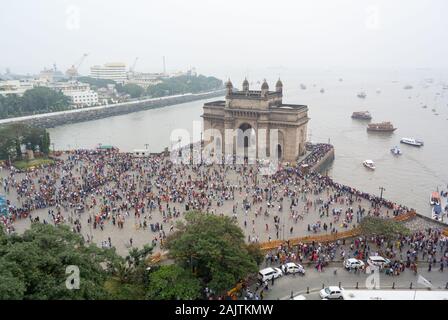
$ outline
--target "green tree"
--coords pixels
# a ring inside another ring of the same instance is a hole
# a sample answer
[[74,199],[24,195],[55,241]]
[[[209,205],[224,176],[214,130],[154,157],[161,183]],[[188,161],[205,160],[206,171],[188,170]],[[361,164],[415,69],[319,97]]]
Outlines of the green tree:
[[188,300],[200,298],[201,294],[201,288],[200,281],[194,277],[191,273],[176,265],[170,265],[166,266],[162,266],[157,270],[152,272],[149,277],[149,284],[146,297],[151,300],[175,300],[177,299]]
[[190,212],[185,215],[185,222],[178,222],[178,230],[168,238],[165,244],[172,258],[182,267],[186,270],[192,270],[201,281],[205,285],[209,287],[219,294],[224,292],[231,288],[240,280],[246,278],[249,274],[257,271],[257,262],[249,252],[248,248],[244,241],[244,235],[242,231],[231,218],[196,212]]
[[7,95],[6,97],[0,95],[0,119],[14,117],[50,112],[61,111],[66,110],[70,108],[70,98],[66,96],[61,92],[56,91],[46,87],[38,87],[27,90],[21,97],[14,94]]
[[[78,234],[73,233],[67,226],[55,226],[34,223],[29,230],[25,231],[23,235],[13,235],[5,236],[1,229],[0,247],[0,298],[18,299],[106,299],[110,297],[104,287],[104,283],[109,276],[108,266],[114,263],[119,258],[113,249],[100,249],[94,245],[86,246],[82,237]],[[65,284],[67,277],[66,268],[71,265],[77,266],[80,271],[80,290],[68,290]],[[7,286],[14,283],[12,287]]]
[[359,225],[361,229],[362,234],[366,236],[373,236],[375,235],[380,236],[384,236],[387,240],[394,239],[398,235],[408,235],[412,232],[402,223],[391,219],[386,219],[378,217],[371,216],[367,216],[362,219]]

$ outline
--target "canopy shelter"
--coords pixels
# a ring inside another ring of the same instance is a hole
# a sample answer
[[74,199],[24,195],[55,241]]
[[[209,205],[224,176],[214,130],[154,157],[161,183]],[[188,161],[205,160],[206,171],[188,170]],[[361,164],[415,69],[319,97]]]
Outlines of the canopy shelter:
[[7,207],[7,203],[6,198],[5,196],[0,194],[0,215],[6,216],[8,212]]

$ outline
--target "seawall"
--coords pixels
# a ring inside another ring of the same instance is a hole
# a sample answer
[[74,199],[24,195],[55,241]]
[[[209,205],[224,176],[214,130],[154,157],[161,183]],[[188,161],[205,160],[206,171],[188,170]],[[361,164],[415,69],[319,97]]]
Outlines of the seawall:
[[115,116],[156,108],[179,104],[193,101],[217,97],[224,95],[224,90],[216,90],[216,91],[194,94],[187,94],[158,98],[154,98],[101,106],[50,113],[0,120],[0,125],[15,123],[20,123],[43,128],[49,128],[67,124],[88,121]]

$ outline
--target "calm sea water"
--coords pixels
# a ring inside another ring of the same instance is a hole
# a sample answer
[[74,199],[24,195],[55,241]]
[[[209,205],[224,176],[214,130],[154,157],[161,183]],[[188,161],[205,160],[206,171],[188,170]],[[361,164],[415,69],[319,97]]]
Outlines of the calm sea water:
[[[308,133],[310,142],[331,142],[335,147],[337,157],[327,173],[337,181],[352,186],[367,192],[379,194],[379,187],[385,187],[384,197],[415,208],[422,214],[430,215],[429,194],[437,188],[447,190],[448,181],[448,90],[443,90],[443,85],[448,83],[448,72],[437,70],[357,70],[295,70],[283,68],[272,68],[249,73],[252,88],[260,88],[262,79],[267,77],[272,89],[280,74],[284,85],[284,103],[308,104],[310,119]],[[51,138],[57,149],[84,148],[94,148],[100,143],[113,145],[125,151],[144,148],[147,143],[151,151],[161,151],[170,144],[170,135],[173,129],[181,128],[192,132],[193,122],[201,120],[203,101],[188,103],[87,122],[56,127],[50,130]],[[366,122],[350,119],[352,111],[369,110],[373,116],[373,122],[390,121],[399,129],[393,134],[375,134],[366,132]],[[418,148],[398,144],[401,137],[414,137],[425,141],[424,147]],[[232,80],[235,86],[240,86],[245,74],[226,71],[222,78],[234,73]],[[374,172],[363,167],[362,162],[367,159],[373,160],[378,168]],[[404,155],[394,158],[389,149],[395,145],[399,145]],[[366,92],[367,98],[362,100],[355,95],[361,90]],[[404,90],[404,85],[412,85],[414,89]],[[426,88],[425,79],[434,79]],[[306,91],[300,88],[301,82],[307,86]],[[326,92],[320,93],[322,87]]]

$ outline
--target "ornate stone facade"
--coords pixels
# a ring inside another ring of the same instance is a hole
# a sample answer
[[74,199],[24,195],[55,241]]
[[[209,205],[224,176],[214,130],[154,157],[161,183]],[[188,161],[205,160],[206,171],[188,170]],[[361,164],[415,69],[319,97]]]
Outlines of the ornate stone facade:
[[[265,79],[260,90],[249,90],[249,84],[246,78],[243,83],[241,91],[234,90],[233,86],[230,80],[226,83],[226,96],[224,100],[209,102],[204,104],[203,111],[204,130],[213,129],[219,130],[223,139],[222,145],[226,147],[229,142],[233,143],[234,149],[234,153],[240,142],[235,136],[231,137],[232,141],[225,141],[226,137],[225,132],[229,129],[235,130],[240,129],[244,131],[249,130],[254,133],[258,132],[259,129],[266,129],[269,134],[269,129],[278,129],[278,136],[277,149],[278,155],[281,161],[292,162],[305,153],[305,146],[307,133],[308,113],[308,107],[305,105],[283,104],[282,100],[283,96],[283,86],[280,79],[276,82],[276,91],[269,91],[269,87]],[[256,134],[252,137],[248,136],[243,143],[245,148],[249,147],[255,140]],[[270,149],[268,135],[267,140],[267,149]],[[269,150],[267,154],[269,157]]]

